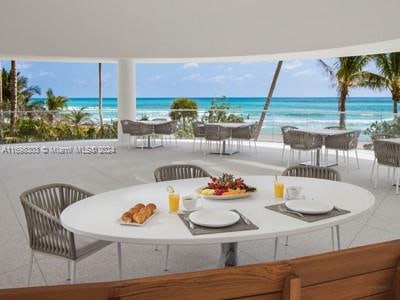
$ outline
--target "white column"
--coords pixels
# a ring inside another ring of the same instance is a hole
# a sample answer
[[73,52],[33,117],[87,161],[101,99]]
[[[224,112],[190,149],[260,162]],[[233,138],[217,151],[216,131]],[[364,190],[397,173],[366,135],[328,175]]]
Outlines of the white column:
[[136,68],[134,60],[130,59],[122,59],[118,61],[118,139],[121,144],[128,144],[128,136],[122,134],[122,130],[120,120],[128,119],[131,120],[136,120]]

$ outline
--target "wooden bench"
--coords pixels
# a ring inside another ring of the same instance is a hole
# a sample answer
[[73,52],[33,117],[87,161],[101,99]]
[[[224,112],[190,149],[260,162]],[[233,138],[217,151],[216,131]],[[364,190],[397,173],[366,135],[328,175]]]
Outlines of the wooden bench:
[[312,299],[320,300],[357,299],[363,300],[400,299],[400,240],[387,242],[290,260],[220,269],[146,278],[134,280],[87,284],[0,290],[0,299],[31,299],[35,300],[62,299],[84,300],[91,299],[99,300],[114,299],[128,300],[133,299],[256,299],[276,300],[281,299],[287,300]]

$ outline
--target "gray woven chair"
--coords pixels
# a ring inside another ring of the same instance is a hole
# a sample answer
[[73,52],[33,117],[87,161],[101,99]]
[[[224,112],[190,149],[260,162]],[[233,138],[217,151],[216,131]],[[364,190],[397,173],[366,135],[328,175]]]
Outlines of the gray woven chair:
[[336,162],[338,165],[338,155],[339,151],[343,151],[344,160],[345,160],[347,167],[349,167],[349,151],[354,149],[355,153],[357,162],[358,169],[359,167],[359,162],[357,149],[359,136],[360,136],[360,131],[353,131],[351,132],[347,132],[337,135],[327,136],[325,139],[325,160],[327,160],[329,155],[328,151],[331,149],[336,151]]
[[[195,165],[187,164],[177,164],[173,165],[168,165],[157,168],[154,172],[155,181],[157,182],[175,180],[209,177],[211,176],[207,171]],[[165,263],[164,270],[168,271],[168,259],[169,255],[170,245],[166,245],[166,250]],[[158,248],[156,245],[156,251]]]
[[199,139],[200,141],[200,151],[202,148],[202,143],[203,139],[205,139],[205,122],[195,121],[193,123],[192,121],[193,139],[193,151],[195,150],[196,140]]
[[[205,127],[205,139],[208,145],[208,150],[212,149],[211,148],[211,144],[213,141],[216,142],[217,146],[217,150],[220,154],[222,156],[223,147],[221,145],[223,141],[230,140],[231,136],[231,129],[220,125],[206,124]],[[229,141],[228,142],[228,147],[230,147],[230,145]]]
[[283,141],[283,145],[281,157],[281,161],[283,161],[284,157],[285,147],[288,146],[290,147],[290,136],[289,131],[292,130],[298,129],[298,127],[292,126],[283,126],[282,125],[281,130]]
[[[339,173],[332,169],[326,167],[310,166],[297,165],[298,166],[289,167],[282,172],[282,176],[299,177],[322,179],[336,181],[341,181],[341,177]],[[334,250],[335,245],[334,238],[334,227],[331,227],[331,239],[332,247]],[[286,236],[285,246],[289,245],[288,244],[288,236]],[[339,225],[337,225],[337,230],[339,233]],[[276,258],[276,252],[274,256]]]
[[[21,194],[20,199],[24,209],[29,237],[31,252],[29,267],[28,286],[30,285],[33,262],[35,252],[57,256],[68,260],[68,270],[71,284],[75,283],[76,273],[76,263],[94,253],[111,244],[111,242],[95,240],[76,235],[66,229],[61,225],[60,216],[63,210],[70,205],[85,198],[92,196],[93,194],[68,184],[60,184],[56,183],[38,187],[28,190]],[[121,250],[120,243],[117,243],[118,257],[119,278],[121,278]]]
[[[378,134],[374,134],[373,138],[372,136],[372,141],[377,140],[387,139],[394,138],[394,136],[382,133],[376,133]],[[376,156],[375,156],[372,167],[370,175],[370,179],[372,180],[374,173],[376,162]],[[390,171],[391,167],[388,166],[388,177],[390,177]]]
[[160,122],[167,121],[167,118],[156,118],[152,119],[152,121]]
[[177,121],[168,121],[170,122],[166,122],[159,124],[154,125],[154,134],[162,136],[161,137],[161,144],[164,144],[164,137],[172,138],[170,137],[173,136],[174,136],[175,140],[175,144],[177,145],[177,140],[175,135],[177,128]]
[[236,139],[237,141],[237,148],[243,148],[242,141],[248,141],[249,149],[251,149],[251,141],[253,141],[256,152],[257,152],[256,133],[257,123],[255,124],[247,125],[235,128],[232,129],[232,139]]
[[335,130],[342,130],[346,129],[340,126],[326,126],[328,127],[324,127],[324,129]]
[[376,189],[378,185],[379,171],[380,164],[388,167],[393,168],[394,174],[396,178],[395,182],[396,188],[396,194],[400,193],[399,192],[399,180],[400,176],[399,172],[400,164],[400,144],[388,141],[374,140],[373,143],[374,151],[376,160],[376,164],[375,182],[374,186]]
[[298,130],[291,130],[288,132],[289,136],[290,153],[288,159],[288,165],[289,167],[292,159],[293,161],[294,150],[298,150],[298,159],[300,160],[302,151],[306,152],[306,160],[308,152],[311,152],[311,163],[316,157],[316,152],[314,155],[315,150],[320,150],[323,144],[323,140],[321,136],[316,134],[311,133]]
[[307,166],[299,165],[297,166],[293,166],[288,168],[283,171],[282,176],[303,177],[312,178],[325,179],[335,181],[340,181],[341,179],[340,174],[335,170],[325,167],[311,166]]
[[125,134],[129,135],[129,149],[131,146],[131,136],[135,137],[135,147],[136,145],[136,138],[139,137],[143,138],[142,143],[142,149],[144,148],[145,142],[144,138],[151,136],[153,133],[153,125],[146,124],[142,122],[138,121],[126,120],[121,120],[122,132]]

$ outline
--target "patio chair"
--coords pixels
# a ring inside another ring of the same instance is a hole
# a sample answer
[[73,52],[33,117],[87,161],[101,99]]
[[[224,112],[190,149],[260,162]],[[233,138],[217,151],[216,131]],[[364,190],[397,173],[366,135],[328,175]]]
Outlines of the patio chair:
[[281,130],[283,141],[283,145],[281,157],[281,161],[283,161],[284,157],[285,147],[288,146],[290,147],[289,132],[290,130],[294,130],[299,128],[298,127],[292,126],[283,126],[282,125]]
[[257,153],[257,148],[256,133],[257,123],[232,129],[232,139],[236,139],[237,141],[237,148],[243,148],[243,146],[242,142],[244,141],[248,141],[249,149],[251,149],[251,143],[253,140],[255,150]]
[[394,169],[394,173],[396,189],[396,194],[399,194],[399,182],[400,176],[399,172],[400,164],[400,144],[388,141],[374,140],[373,143],[374,151],[376,159],[376,166],[375,181],[374,188],[377,188],[378,184],[379,173],[379,169],[380,165],[383,165]]
[[357,162],[358,169],[359,167],[359,162],[357,149],[359,136],[360,136],[360,131],[351,131],[353,132],[348,132],[337,135],[327,136],[325,139],[325,159],[327,162],[329,153],[329,149],[336,150],[336,162],[338,165],[338,155],[339,151],[343,151],[344,160],[345,160],[347,167],[349,167],[349,151],[354,149],[355,153]]
[[203,139],[205,139],[205,122],[195,121],[193,123],[192,121],[193,139],[193,152],[195,149],[196,139],[199,139],[200,141],[200,151],[202,148],[202,143]]
[[175,135],[177,127],[177,121],[171,121],[163,123],[154,125],[154,134],[162,136],[161,137],[161,144],[165,143],[164,142],[164,137],[169,137],[170,140],[172,135],[173,137],[174,135],[176,147],[177,145],[177,140]]
[[141,137],[143,139],[142,144],[142,149],[144,148],[145,142],[144,138],[151,136],[153,133],[153,125],[147,124],[144,123],[139,121],[125,120],[121,120],[122,132],[129,135],[129,142],[128,146],[130,149],[131,145],[131,137],[133,136],[135,139],[135,147],[136,145],[136,139],[137,137]]
[[290,153],[288,158],[288,162],[287,166],[290,166],[291,160],[293,160],[294,150],[298,150],[298,159],[300,160],[302,151],[306,152],[306,161],[308,152],[312,153],[311,154],[311,162],[317,159],[316,158],[317,153],[313,153],[321,149],[323,144],[323,138],[319,135],[310,133],[298,130],[291,130],[288,132],[289,136]]
[[[382,133],[377,133],[372,137],[372,141],[377,140],[387,139],[394,138],[394,136]],[[371,181],[373,178],[376,162],[376,157],[375,155],[371,171],[370,177]],[[388,177],[390,177],[390,171],[391,167],[388,167]],[[394,174],[393,175],[394,177]]]
[[156,118],[152,119],[152,121],[160,122],[167,121],[167,118]]
[[[31,251],[29,266],[28,283],[28,287],[30,285],[34,256],[34,252],[56,256],[67,260],[70,283],[74,285],[76,278],[76,263],[111,244],[111,242],[91,239],[74,234],[63,227],[60,221],[60,216],[63,210],[70,205],[85,198],[92,196],[93,194],[71,185],[58,183],[41,186],[28,190],[21,194],[20,198],[25,214]],[[121,279],[121,245],[117,242],[118,260],[118,269],[119,279]]]
[[346,129],[340,126],[326,126],[328,127],[324,127],[324,129],[333,130],[342,130]]
[[[326,167],[312,166],[308,166],[298,165],[296,166],[292,166],[287,168],[283,171],[281,175],[284,176],[297,177],[301,177],[321,179],[336,181],[341,181],[341,177],[339,173],[335,170]],[[334,248],[335,241],[334,240],[334,227],[331,227],[331,238],[332,248]],[[288,241],[290,237],[286,236],[285,246],[288,246]],[[276,257],[276,252],[273,256]],[[339,232],[339,227],[337,229]]]
[[[211,175],[205,170],[195,165],[187,164],[177,164],[173,165],[168,165],[156,168],[154,172],[155,181],[157,182],[174,180],[178,180],[196,178],[211,177]],[[164,270],[167,271],[168,269],[168,261],[170,245],[166,245],[166,252]],[[156,245],[155,250],[159,249]]]
[[205,139],[207,143],[209,151],[211,148],[211,144],[212,142],[216,142],[217,146],[217,150],[220,154],[221,157],[222,155],[223,150],[222,143],[227,140],[228,140],[228,147],[230,147],[230,143],[229,141],[231,137],[231,129],[220,125],[217,125],[205,124]]

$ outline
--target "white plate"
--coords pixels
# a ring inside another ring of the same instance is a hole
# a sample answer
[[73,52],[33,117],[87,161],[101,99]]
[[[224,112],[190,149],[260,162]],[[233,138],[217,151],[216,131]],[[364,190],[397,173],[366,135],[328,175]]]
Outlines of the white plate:
[[201,210],[191,213],[189,216],[190,221],[197,225],[216,228],[220,227],[224,227],[232,225],[236,223],[240,220],[240,215],[235,212],[227,210],[214,210],[208,209],[210,210]]
[[203,197],[204,199],[217,200],[230,200],[244,198],[248,197],[256,193],[256,191],[252,192],[248,192],[240,194],[230,195],[205,195],[201,194],[201,190],[204,188],[200,188],[195,191],[197,192],[199,196]]
[[306,214],[321,214],[326,213],[331,211],[334,207],[331,203],[314,200],[311,200],[307,199],[305,200],[293,200],[285,202],[286,207],[290,210]]
[[156,210],[150,217],[146,219],[144,223],[141,224],[137,223],[134,222],[130,223],[123,222],[121,218],[118,219],[121,225],[136,226],[140,226],[138,227],[146,225],[157,213],[158,215],[158,210]]

